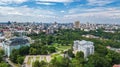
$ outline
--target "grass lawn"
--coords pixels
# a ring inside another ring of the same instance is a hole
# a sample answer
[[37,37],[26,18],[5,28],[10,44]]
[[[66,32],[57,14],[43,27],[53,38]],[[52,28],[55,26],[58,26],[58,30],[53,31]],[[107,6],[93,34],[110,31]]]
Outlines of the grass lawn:
[[63,57],[59,55],[59,56],[56,57],[59,62],[61,62]]
[[70,46],[61,46],[57,47],[58,51],[63,51],[67,49],[70,49],[72,47]]
[[77,61],[76,60],[74,57],[72,60],[73,63]]
[[[56,43],[52,44],[54,45],[49,45],[49,47],[52,46],[56,48],[57,50],[57,52],[52,54],[51,56],[51,60],[52,59],[56,57],[56,58],[60,63],[63,57],[61,55],[62,53],[60,52],[65,52],[63,51],[71,48],[71,45],[66,46]],[[27,64],[31,64],[32,61],[33,63],[32,59],[33,61],[33,57],[29,57],[27,63]],[[34,57],[37,59],[35,60],[39,60],[41,56]],[[43,57],[43,60],[46,61],[47,61],[46,57]]]
[[47,62],[47,60],[45,56],[43,61]]
[[53,58],[59,56],[61,54],[52,54],[51,57]]
[[29,57],[28,60],[27,64],[30,64],[31,62],[32,57]]
[[56,58],[57,61],[61,62],[63,58],[62,56],[58,55],[53,57],[52,58],[52,59]]
[[16,67],[20,67],[20,64],[15,64]]
[[38,56],[36,58],[39,62],[40,57]]
[[64,50],[72,48],[71,47],[71,45],[66,46],[56,43],[55,42],[52,46],[56,47],[57,51],[64,51]]

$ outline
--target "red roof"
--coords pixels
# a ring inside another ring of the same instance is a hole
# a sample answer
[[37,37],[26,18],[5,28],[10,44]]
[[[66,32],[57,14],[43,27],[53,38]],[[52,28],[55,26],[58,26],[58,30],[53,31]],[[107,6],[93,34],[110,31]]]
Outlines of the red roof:
[[120,63],[119,65],[114,64],[116,65],[113,65],[113,67],[120,67]]

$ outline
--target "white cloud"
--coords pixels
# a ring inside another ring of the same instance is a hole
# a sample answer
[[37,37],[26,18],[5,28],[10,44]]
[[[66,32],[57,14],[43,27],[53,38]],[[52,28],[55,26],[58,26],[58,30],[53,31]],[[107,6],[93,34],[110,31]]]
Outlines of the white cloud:
[[86,13],[91,12],[97,12],[106,10],[107,9],[102,7],[90,8],[82,8],[76,7],[78,8],[73,8],[68,11],[69,14],[80,13],[85,13],[88,12]]
[[67,12],[71,14],[73,13],[80,12],[80,9],[78,8],[74,8],[72,9],[71,9]]
[[46,2],[59,2],[63,3],[68,2],[73,2],[75,0],[37,0],[35,1]]
[[66,11],[62,10],[59,12],[63,13]]
[[48,20],[52,20],[49,18],[55,18],[55,16],[54,12],[47,10],[40,9],[30,8],[25,6],[17,7],[2,6],[0,6],[0,21],[9,21],[7,20],[14,21],[38,21],[42,20],[43,21]]
[[74,2],[79,2],[81,0],[36,0],[37,5],[38,4],[49,5],[57,5],[54,3],[62,3],[67,6],[69,3]]
[[37,2],[37,4],[48,5],[55,5],[55,3],[51,3],[43,2]]
[[16,3],[14,4],[19,4],[27,1],[28,0],[0,0],[0,4],[2,5],[11,4]]
[[116,7],[112,8],[98,7],[90,9],[83,9],[77,8],[71,9],[69,10],[69,14],[68,14],[64,16],[67,20],[67,18],[71,20],[80,20],[84,21],[88,22],[86,21],[97,22],[101,22],[105,23],[108,22],[106,23],[110,22],[114,23],[112,22],[118,22],[119,24],[120,20],[119,22],[120,16],[120,9],[118,8],[114,8]]
[[[120,10],[119,8],[115,8],[114,6],[114,8],[98,7],[89,9],[87,8],[81,8],[79,7],[68,10],[68,12],[63,10],[58,11],[58,12],[55,10],[50,9],[50,10],[38,8],[32,8],[25,6],[16,7],[4,6],[0,6],[0,21],[9,21],[7,20],[14,21],[29,21],[50,22],[58,21],[59,22],[73,22],[77,20],[80,20],[82,22],[88,22],[86,21],[95,22],[118,22],[119,24],[120,20],[119,22],[120,16]],[[57,4],[53,2],[68,3],[69,3],[76,0],[46,0],[42,1],[44,0],[38,0],[40,1],[37,0],[38,4],[51,5]],[[88,0],[90,1],[89,4],[90,5],[96,4],[101,1],[101,2],[104,0],[99,0],[98,2],[95,0],[90,0],[92,1]],[[6,2],[13,3],[21,3],[27,1],[25,0],[20,0],[21,2],[8,2],[11,1],[18,1],[16,0],[10,0],[3,3],[8,3]],[[107,0],[103,1],[105,2],[106,1],[107,3],[104,3],[106,4],[108,3]],[[0,0],[0,4],[1,3],[4,1]]]
[[95,5],[99,6],[103,6],[107,4],[109,4],[115,1],[116,0],[88,0],[88,5],[90,5],[95,6]]
[[13,14],[18,15],[16,14],[21,15],[19,14],[24,15],[29,15],[27,16],[32,15],[30,16],[34,15],[32,16],[43,15],[50,15],[54,14],[52,11],[40,9],[30,8],[26,7],[28,6],[15,7],[4,6],[0,6],[0,13],[3,15],[11,14],[12,15]]
[[[52,22],[56,21],[61,22],[73,22],[77,20],[80,20],[82,22],[88,22],[86,21],[95,22],[106,22],[104,23],[111,22],[118,22],[119,24],[120,14],[120,10],[117,8],[106,8],[102,7],[89,9],[83,9],[79,10],[78,8],[78,11],[76,7],[74,11],[74,9],[69,10],[69,13],[67,13],[62,10],[60,11],[61,13],[64,12],[64,14],[63,15],[59,14],[58,14],[54,11],[46,10],[44,9],[30,8],[26,6],[17,7],[13,7],[5,6],[7,7],[3,6],[0,6],[0,21],[6,21],[10,20],[11,21],[24,21],[22,22],[30,21],[45,22]],[[74,12],[70,13],[71,10]]]

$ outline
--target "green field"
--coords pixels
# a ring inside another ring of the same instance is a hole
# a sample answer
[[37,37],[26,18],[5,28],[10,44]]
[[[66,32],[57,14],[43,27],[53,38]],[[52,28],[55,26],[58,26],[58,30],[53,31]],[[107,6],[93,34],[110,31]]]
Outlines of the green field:
[[55,43],[51,45],[55,47],[56,47],[57,51],[63,51],[71,48],[71,45],[66,46],[59,44]]

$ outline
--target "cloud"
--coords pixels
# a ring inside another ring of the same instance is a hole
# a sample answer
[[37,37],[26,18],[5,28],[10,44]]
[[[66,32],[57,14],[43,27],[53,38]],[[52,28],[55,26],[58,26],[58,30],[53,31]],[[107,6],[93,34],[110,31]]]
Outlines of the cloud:
[[115,1],[116,0],[86,0],[88,1],[88,5],[89,5],[96,6],[94,5],[99,6],[103,6],[111,3]]
[[64,5],[68,5],[70,3],[75,2],[79,2],[81,0],[36,0],[36,3],[46,5],[57,5],[54,3],[63,3]]
[[[78,8],[70,9],[67,14],[64,10],[59,11],[61,12],[59,13],[59,14],[55,12],[57,11],[52,11],[44,9],[38,8],[40,9],[36,8],[30,8],[26,6],[16,7],[4,6],[0,6],[0,21],[6,21],[10,20],[11,21],[18,21],[25,22],[29,21],[28,22],[32,21],[41,22],[52,22],[56,21],[61,22],[73,22],[77,20],[80,20],[82,23],[90,21],[90,22],[99,23],[104,22],[102,23],[107,23],[111,22],[112,23],[113,21],[119,23],[120,15],[120,10],[117,8],[109,8],[101,7],[97,8],[99,7],[88,9],[84,9],[78,10],[81,8]],[[62,15],[60,13],[63,13],[64,11],[64,14]]]
[[35,1],[44,2],[57,2],[64,3],[69,2],[73,2],[75,0],[37,0]]
[[85,8],[75,7],[77,8],[73,8],[69,10],[68,11],[69,14],[80,13],[84,13],[93,12],[97,12],[106,10],[106,8],[101,7],[89,8]]
[[39,20],[46,21],[44,20],[48,21],[46,20],[52,20],[49,18],[53,18],[51,19],[55,18],[55,16],[54,12],[50,11],[51,10],[40,9],[30,8],[26,6],[16,7],[4,6],[0,6],[0,21],[9,21],[7,20],[14,21],[24,21],[22,22],[27,21],[41,21]]
[[62,10],[59,12],[63,13],[66,11]]
[[57,5],[55,3],[51,3],[43,2],[38,2],[35,4],[47,5]]
[[15,3],[13,4],[18,4],[28,1],[26,0],[0,0],[0,4],[3,5],[12,4]]
[[[0,0],[0,4],[5,4],[4,6],[0,6],[0,21],[9,21],[7,20],[14,21],[33,21],[42,22],[40,21],[45,22],[52,22],[56,21],[61,22],[75,22],[73,21],[80,20],[82,22],[88,22],[86,21],[94,22],[98,23],[99,22],[107,23],[112,22],[110,23],[117,22],[119,23],[120,21],[119,22],[120,16],[120,8],[116,7],[105,7],[105,5],[109,4],[115,1],[111,0],[86,0],[89,2],[85,4],[82,4],[82,7],[81,5],[80,7],[81,4],[77,5],[76,6],[76,2],[79,2],[83,0],[34,0],[34,1],[31,0],[30,3],[30,4],[24,4],[27,6],[22,5],[21,3],[25,2],[29,2],[28,0]],[[65,9],[64,7],[58,8],[60,7],[56,7],[57,5],[57,3],[64,3],[61,5],[65,4],[63,5],[71,3],[70,5],[65,5],[70,8]],[[6,5],[7,4],[21,4],[21,5],[16,6]],[[38,5],[38,4],[47,5],[49,6],[44,6],[44,9],[43,8],[43,7]],[[31,8],[31,1],[32,3],[33,1],[32,5],[33,5],[33,3],[37,3],[33,6]],[[55,5],[55,8],[51,8],[50,4],[51,5],[54,5],[51,7],[54,7]],[[89,8],[84,8],[84,7],[88,7]],[[45,9],[45,7],[47,7],[47,9]],[[72,2],[75,2],[75,4],[73,3]],[[72,4],[73,4],[74,4],[73,6]],[[71,6],[71,5],[72,5],[72,8]],[[90,5],[90,9],[89,7]]]
[[34,15],[32,16],[43,15],[50,15],[55,14],[53,12],[48,10],[42,9],[40,9],[30,8],[26,6],[16,7],[4,6],[0,6],[0,14],[5,15],[9,14],[13,15],[11,14],[18,15],[16,14],[20,15],[19,14],[28,16],[32,15],[30,16]]
[[112,8],[98,7],[94,8],[89,9],[91,8],[88,9],[82,8],[80,9],[82,10],[78,10],[81,8],[78,8],[71,9],[68,11],[69,13],[65,15],[64,14],[64,18],[68,18],[68,20],[72,20],[70,21],[75,20],[73,21],[78,20],[82,21],[80,20],[84,21],[88,22],[87,21],[99,23],[103,22],[104,23],[111,23],[115,22],[119,23],[120,21],[119,22],[120,16],[120,9],[116,7]]

